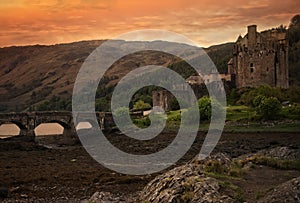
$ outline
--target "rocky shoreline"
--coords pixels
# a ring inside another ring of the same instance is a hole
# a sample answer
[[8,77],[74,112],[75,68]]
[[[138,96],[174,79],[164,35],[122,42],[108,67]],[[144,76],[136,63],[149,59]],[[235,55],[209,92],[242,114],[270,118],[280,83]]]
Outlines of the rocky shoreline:
[[[170,201],[181,202],[282,202],[284,198],[292,202],[297,202],[299,197],[299,183],[300,171],[298,163],[300,159],[300,136],[296,134],[286,133],[224,133],[219,143],[210,157],[204,160],[198,160],[193,158],[199,151],[204,137],[200,133],[191,149],[185,157],[172,167],[159,173],[145,176],[132,176],[119,174],[105,168],[92,159],[79,144],[71,145],[62,145],[50,148],[37,143],[24,140],[0,140],[0,195],[3,202],[112,202],[166,202]],[[119,148],[138,151],[144,150],[146,146],[140,146],[125,139],[120,134],[108,135],[112,143],[119,143]],[[169,142],[167,138],[173,138],[167,133],[146,147],[158,150]]]

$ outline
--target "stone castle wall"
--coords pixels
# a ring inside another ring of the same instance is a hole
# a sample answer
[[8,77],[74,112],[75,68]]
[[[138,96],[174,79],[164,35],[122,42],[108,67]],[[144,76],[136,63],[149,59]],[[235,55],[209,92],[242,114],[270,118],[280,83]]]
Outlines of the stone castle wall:
[[248,33],[243,37],[239,36],[236,43],[233,48],[232,73],[236,75],[236,88],[249,87],[254,87],[265,84],[275,87],[288,88],[288,48],[285,31],[270,30],[259,33],[256,30],[256,25],[248,26]]

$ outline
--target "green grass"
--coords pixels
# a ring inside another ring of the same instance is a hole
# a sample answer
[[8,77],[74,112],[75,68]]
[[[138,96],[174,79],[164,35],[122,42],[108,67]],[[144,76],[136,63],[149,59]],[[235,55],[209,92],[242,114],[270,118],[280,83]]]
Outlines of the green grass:
[[244,202],[244,192],[239,186],[235,185],[232,183],[228,181],[219,181],[219,185],[224,188],[226,188],[234,192],[233,198],[238,202]]
[[175,111],[171,111],[167,112],[167,120],[170,121],[175,121],[179,123],[181,120],[181,111],[179,110]]
[[252,122],[251,124],[250,121],[247,125],[247,123],[243,124],[234,124],[226,125],[224,129],[225,132],[299,132],[300,130],[300,123],[282,123],[274,125],[257,123]]
[[221,179],[234,180],[242,180],[242,178],[238,177],[236,177],[228,175],[218,173],[212,172],[204,172],[204,174],[210,177],[217,179]]
[[283,160],[272,158],[273,157],[258,156],[253,159],[253,163],[261,165],[263,165],[278,169],[287,170],[296,170],[300,171],[300,161],[298,160]]
[[246,106],[228,106],[226,109],[227,113],[226,114],[226,120],[229,121],[237,122],[238,121],[248,121],[256,119],[257,116],[255,110]]
[[[227,109],[226,124],[224,128],[224,132],[243,132],[247,133],[264,132],[300,132],[300,122],[295,122],[291,123],[289,122],[284,122],[284,120],[280,120],[261,123],[261,116],[256,113],[255,109],[245,106],[229,106],[225,108]],[[176,111],[171,111],[167,112],[167,119],[166,130],[171,131],[177,131],[180,126],[181,122],[181,109]],[[298,107],[287,107],[283,108],[280,114],[278,119],[300,120],[300,111]],[[149,127],[150,123],[148,118],[143,118],[139,119],[135,119],[134,122],[138,127],[144,128]],[[209,127],[214,128],[214,126],[219,124],[210,123],[210,121],[200,121],[199,131],[208,131]]]
[[282,108],[280,114],[279,112],[279,116],[285,118],[293,120],[300,120],[300,105],[298,104],[294,104],[296,105],[287,106]]

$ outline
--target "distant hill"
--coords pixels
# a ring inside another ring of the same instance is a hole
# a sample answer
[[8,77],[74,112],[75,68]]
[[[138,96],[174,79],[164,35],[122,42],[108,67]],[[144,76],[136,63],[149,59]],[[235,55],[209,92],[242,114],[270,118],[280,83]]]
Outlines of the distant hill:
[[227,64],[232,56],[232,51],[234,43],[232,42],[228,43],[218,45],[214,45],[208,48],[205,48],[205,50],[212,60],[218,69],[220,73],[225,73],[227,70]]
[[[56,107],[53,109],[70,109],[70,103],[74,82],[81,66],[84,61],[94,49],[104,42],[103,40],[95,40],[93,41],[85,41],[47,46],[41,45],[0,48],[0,111],[21,111],[30,109],[30,107],[37,106],[47,101],[53,101],[60,99],[64,107]],[[180,59],[171,55],[153,51],[145,53],[141,52],[136,54],[127,56],[116,62],[113,66],[106,74],[102,81],[102,95],[97,96],[104,97],[111,93],[113,87],[126,73],[135,68],[150,64],[168,66],[180,72],[184,75],[189,75],[192,73],[187,64],[180,61]],[[227,67],[227,63],[231,57],[231,51],[234,43],[224,43],[226,44],[215,45],[204,49],[211,58],[220,72],[225,72]],[[177,43],[162,42],[175,47]]]
[[96,47],[100,45],[102,41],[89,41],[85,42],[62,44],[50,46],[37,45],[33,46],[14,47],[0,48],[0,98],[1,108],[9,110],[22,110],[35,103],[49,98],[54,95],[62,97],[70,97],[77,72],[85,59]]
[[[37,105],[45,101],[50,100],[55,96],[66,100],[70,100],[74,83],[78,72],[83,62],[104,40],[98,40],[96,41],[85,41],[47,46],[41,45],[0,48],[0,111],[22,111],[33,105]],[[124,57],[115,63],[108,71],[102,81],[105,86],[112,86],[118,82],[126,73],[135,68],[150,64],[168,66],[181,60],[168,54],[148,51],[147,53],[140,52],[136,54]],[[170,44],[176,47],[176,43],[168,43]],[[160,44],[166,43],[169,42],[160,42]],[[138,43],[147,43],[145,42],[135,42]]]

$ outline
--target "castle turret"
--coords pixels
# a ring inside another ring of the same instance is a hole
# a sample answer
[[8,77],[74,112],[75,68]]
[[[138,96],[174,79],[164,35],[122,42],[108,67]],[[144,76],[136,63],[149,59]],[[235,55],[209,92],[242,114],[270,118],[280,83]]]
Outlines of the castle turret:
[[255,45],[257,40],[256,37],[257,29],[257,25],[249,25],[248,28],[248,44],[249,48],[251,48]]

